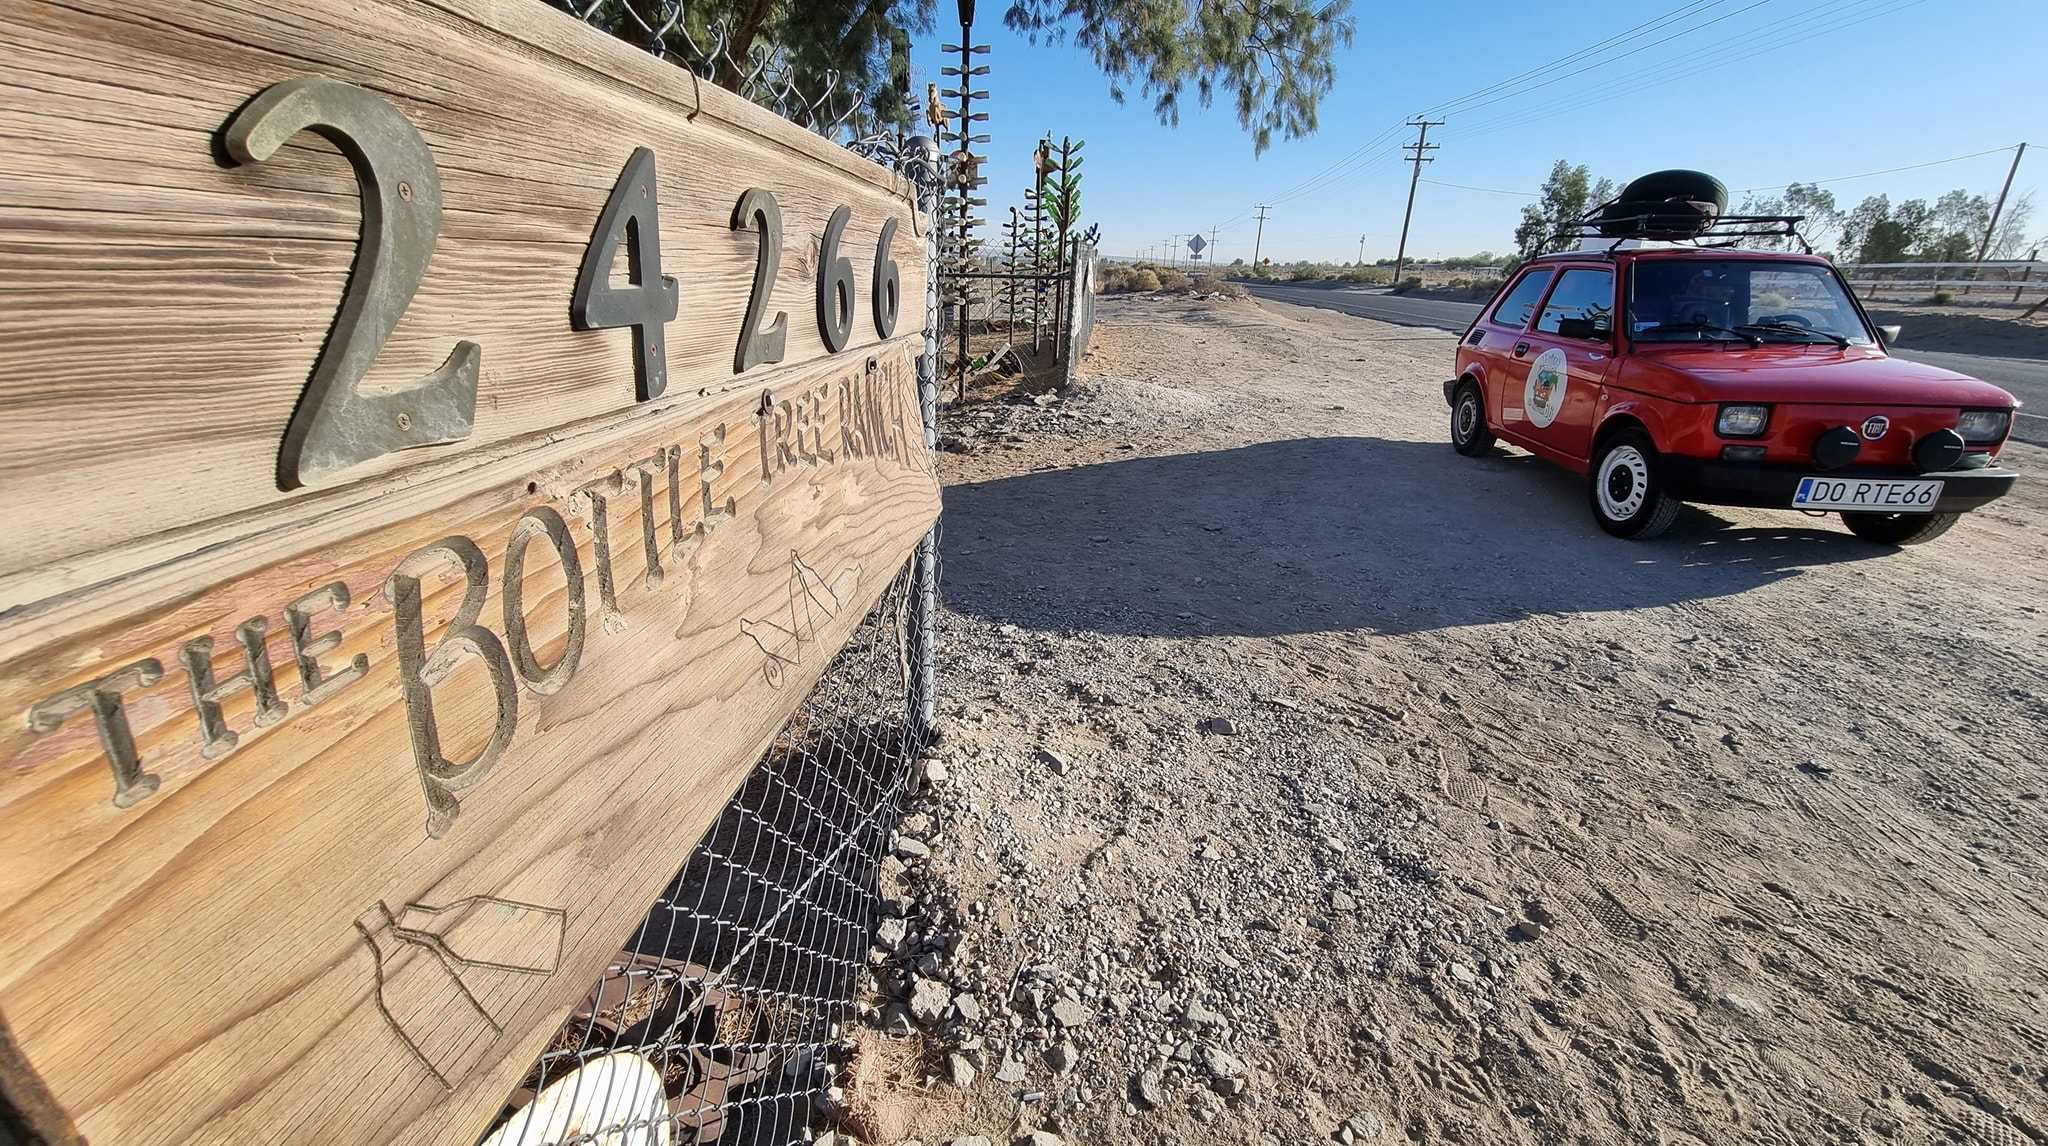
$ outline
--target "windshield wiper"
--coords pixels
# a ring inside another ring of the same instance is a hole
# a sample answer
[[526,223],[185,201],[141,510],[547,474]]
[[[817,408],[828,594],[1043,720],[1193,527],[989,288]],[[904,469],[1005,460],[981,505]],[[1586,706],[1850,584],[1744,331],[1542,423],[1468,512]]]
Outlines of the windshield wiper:
[[1646,336],[1653,336],[1668,332],[1701,333],[1711,332],[1732,335],[1743,340],[1753,347],[1761,345],[1761,338],[1744,330],[1707,322],[1678,322],[1662,324],[1636,332],[1636,340],[1645,340]]
[[1745,331],[1758,330],[1765,331],[1775,334],[1790,334],[1822,339],[1833,342],[1839,348],[1846,349],[1850,344],[1849,339],[1836,333],[1791,323],[1777,322],[1744,323],[1740,329]]

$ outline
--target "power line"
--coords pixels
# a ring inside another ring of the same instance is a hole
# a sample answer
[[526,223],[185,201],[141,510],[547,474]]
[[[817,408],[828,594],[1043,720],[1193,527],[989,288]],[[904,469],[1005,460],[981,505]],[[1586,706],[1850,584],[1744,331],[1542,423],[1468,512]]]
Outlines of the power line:
[[[1816,28],[1843,11],[1853,12],[1865,6],[1865,0],[1830,0],[1794,14],[1778,24],[1779,43],[1758,47],[1753,29],[1708,45],[1688,49],[1683,56],[1659,61],[1606,80],[1602,86],[1610,90],[1606,95],[1596,95],[1600,88],[1583,90],[1535,108],[1509,112],[1456,132],[1459,139],[1474,138],[1536,122],[1564,111],[1578,111],[1721,68],[1724,64],[1800,46],[1819,31],[1800,35],[1790,21],[1804,20],[1805,28]],[[1857,19],[1831,23],[1827,30],[1833,32],[1888,16],[1928,1],[1904,0],[1887,8],[1864,12]],[[1676,72],[1671,70],[1674,64],[1689,65]]]
[[1746,13],[1771,2],[1771,0],[1754,0],[1745,7],[1729,12],[1605,59],[1596,61],[1576,70],[1531,84],[1458,109],[1458,113],[1468,113],[1586,73],[1696,32],[1704,28]]
[[[1657,86],[1716,66],[1737,56],[1751,56],[1800,43],[1800,29],[1818,25],[1826,16],[1867,6],[1867,0],[1824,0],[1817,4],[1772,21],[1771,28],[1780,41],[1775,47],[1757,48],[1757,29],[1749,29],[1707,44],[1687,46],[1682,55],[1652,63],[1605,79],[1602,86],[1607,89],[1622,89],[1636,80],[1661,74],[1661,78],[1629,90]],[[1531,108],[1509,111],[1467,126],[1472,133],[1529,115]],[[1543,109],[1584,106],[1583,100],[1595,87],[1537,106]],[[1675,64],[1684,65],[1684,71],[1674,74],[1671,69]],[[1616,91],[1607,98],[1618,98],[1624,92]],[[1905,0],[1910,5],[1924,0]]]
[[[1821,185],[1855,180],[1944,165],[2001,153],[2014,151],[2021,144],[2004,146],[1953,157],[1852,175],[1807,181],[1793,181],[1801,185]],[[1740,188],[1740,192],[1745,193],[1780,190],[1793,185],[1793,184]]]
[[[1402,149],[1397,145],[1371,150],[1380,142],[1406,124],[1396,124],[1382,131],[1322,170],[1271,199],[1272,203],[1285,203],[1327,188],[1345,176],[1363,172]],[[1731,0],[1693,0],[1679,8],[1540,67],[1441,103],[1438,108],[1450,107],[1560,65],[1568,63],[1656,28],[1704,11]],[[1673,35],[1622,54],[1629,55],[1760,6],[1771,0],[1754,0],[1745,7],[1693,26]],[[1570,74],[1575,75],[1624,57],[1614,56]],[[1486,102],[1493,103],[1522,93],[1517,90]],[[1236,222],[1243,214],[1226,221]]]
[[1531,78],[1553,68],[1570,64],[1602,49],[1628,40],[1669,22],[1727,2],[1729,0],[1695,0],[1688,4],[1561,57],[1487,86],[1429,107],[1422,114],[1448,114],[1459,104],[1478,97],[1487,95],[1527,78]]
[[1428,179],[1424,179],[1420,181],[1436,186],[1470,191],[1527,198],[1541,198],[1537,194],[1527,192],[1465,185]]
[[[1396,123],[1384,129],[1313,175],[1271,198],[1270,203],[1283,203],[1321,190],[1346,175],[1361,172],[1401,149],[1397,146],[1381,147],[1382,143],[1406,124]],[[1439,108],[1491,92],[1525,77],[1574,60],[1645,31],[1718,5],[1731,0],[1691,0],[1679,8],[1540,67],[1444,102]],[[1248,217],[1252,213],[1248,210],[1225,220],[1223,226]],[[1438,109],[1432,108],[1422,114],[1427,115]]]

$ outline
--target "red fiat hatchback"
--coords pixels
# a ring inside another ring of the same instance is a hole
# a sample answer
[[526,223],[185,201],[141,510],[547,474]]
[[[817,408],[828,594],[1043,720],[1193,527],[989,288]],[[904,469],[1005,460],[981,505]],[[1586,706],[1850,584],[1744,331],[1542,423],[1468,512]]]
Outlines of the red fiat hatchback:
[[1901,546],[1927,541],[1949,529],[1961,514],[2006,494],[2017,476],[1995,465],[2018,404],[2008,391],[1965,375],[1889,357],[1878,331],[1828,261],[1812,255],[1623,239],[1596,238],[1576,250],[1525,263],[1466,332],[1456,354],[1456,376],[1445,384],[1453,445],[1463,455],[1482,456],[1498,437],[1589,478],[1589,501],[1600,526],[1617,536],[1649,539],[1670,526],[1682,502],[1839,512],[1850,531],[1872,541]]

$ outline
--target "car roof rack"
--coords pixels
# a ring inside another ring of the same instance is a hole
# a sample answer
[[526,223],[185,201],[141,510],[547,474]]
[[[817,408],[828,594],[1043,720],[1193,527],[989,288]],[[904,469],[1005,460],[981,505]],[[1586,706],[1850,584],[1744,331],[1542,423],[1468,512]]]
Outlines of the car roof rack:
[[1605,249],[1610,253],[1631,242],[1664,241],[1673,247],[1690,246],[1705,249],[1723,249],[1741,247],[1745,240],[1791,237],[1806,254],[1813,254],[1813,248],[1797,227],[1806,217],[1794,215],[1717,215],[1700,224],[1676,217],[1672,208],[1662,203],[1648,202],[1626,206],[1642,208],[1638,214],[1613,214],[1616,204],[1609,202],[1594,209],[1555,236],[1558,240],[1580,240],[1587,246],[1599,246],[1598,240],[1610,240]]

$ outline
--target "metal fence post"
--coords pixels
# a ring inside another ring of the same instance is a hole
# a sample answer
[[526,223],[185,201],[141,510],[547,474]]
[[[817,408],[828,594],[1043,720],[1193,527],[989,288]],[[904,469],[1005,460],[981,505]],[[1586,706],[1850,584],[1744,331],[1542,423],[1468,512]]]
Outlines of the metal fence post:
[[[940,304],[939,167],[937,142],[918,137],[911,140],[900,163],[917,189],[918,208],[930,220],[925,237],[926,273],[923,346],[916,367],[919,402],[927,451],[937,450],[937,397],[941,367]],[[933,740],[936,729],[936,636],[939,524],[920,541],[912,559],[906,638],[909,675],[907,722],[913,743],[921,746]]]

